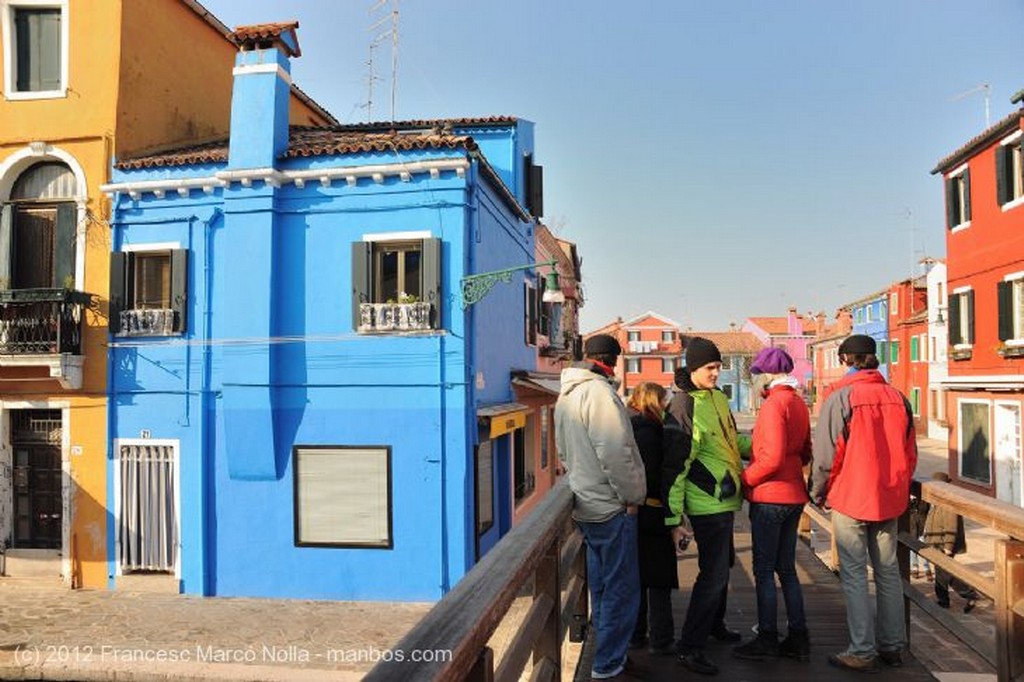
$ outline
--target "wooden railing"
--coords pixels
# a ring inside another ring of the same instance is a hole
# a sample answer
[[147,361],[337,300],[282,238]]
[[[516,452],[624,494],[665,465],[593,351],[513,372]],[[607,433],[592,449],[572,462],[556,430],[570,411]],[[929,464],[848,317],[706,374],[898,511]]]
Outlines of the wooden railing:
[[[907,515],[901,518],[898,553],[906,600],[915,604],[996,668],[999,682],[1010,682],[1024,677],[1024,509],[948,483],[932,480],[914,480],[911,493],[930,504],[944,506],[977,524],[1008,536],[994,541],[994,577],[990,578],[947,555],[939,549],[926,545],[907,531],[909,527]],[[994,601],[995,641],[991,642],[978,632],[967,627],[910,584],[910,551],[914,552]],[[828,514],[808,505],[804,511],[808,519],[831,536],[831,522]],[[830,564],[832,570],[839,569],[833,539]]]
[[[587,614],[585,555],[582,538],[571,522],[572,494],[564,480],[554,487],[520,525],[515,527],[396,645],[389,660],[378,663],[364,679],[369,681],[452,680],[512,682],[519,679],[530,664],[530,681],[561,680],[561,651],[568,632],[574,642],[585,637]],[[516,599],[523,596],[530,602],[523,619],[510,635],[498,661],[489,643]]]

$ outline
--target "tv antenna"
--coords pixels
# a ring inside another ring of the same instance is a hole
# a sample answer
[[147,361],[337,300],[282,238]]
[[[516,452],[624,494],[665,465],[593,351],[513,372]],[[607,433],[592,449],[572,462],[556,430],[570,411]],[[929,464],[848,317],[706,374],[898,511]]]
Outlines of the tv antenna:
[[368,122],[373,120],[372,110],[374,101],[374,83],[379,80],[375,71],[375,51],[380,45],[390,41],[391,53],[391,80],[390,107],[391,121],[395,120],[397,90],[399,34],[398,28],[399,18],[398,0],[375,0],[368,12],[372,18],[376,19],[367,30],[374,34],[369,44],[368,73],[367,81],[368,87],[368,96],[366,106]]
[[950,101],[959,101],[979,92],[984,92],[985,118],[985,128],[990,127],[990,106],[991,86],[987,83],[983,83],[953,97]]

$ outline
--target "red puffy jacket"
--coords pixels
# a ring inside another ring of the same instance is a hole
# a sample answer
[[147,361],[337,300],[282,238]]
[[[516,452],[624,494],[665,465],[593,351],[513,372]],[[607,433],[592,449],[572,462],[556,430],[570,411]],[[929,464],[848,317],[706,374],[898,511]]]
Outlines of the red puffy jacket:
[[791,385],[781,384],[771,388],[768,397],[761,407],[753,432],[753,444],[751,464],[743,471],[741,478],[747,501],[775,504],[803,504],[809,499],[803,473],[803,466],[811,461],[810,417],[808,409],[803,399]]
[[917,463],[916,437],[910,404],[900,392],[888,384],[877,370],[861,370],[848,375],[838,382],[824,402],[814,436],[811,499],[819,504],[823,501],[842,514],[861,521],[881,521],[898,517],[908,506],[910,482]]

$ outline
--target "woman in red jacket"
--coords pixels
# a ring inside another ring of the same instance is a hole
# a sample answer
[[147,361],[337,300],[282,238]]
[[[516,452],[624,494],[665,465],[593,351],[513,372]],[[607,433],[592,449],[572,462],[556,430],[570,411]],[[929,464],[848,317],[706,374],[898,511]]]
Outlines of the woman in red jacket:
[[[740,658],[757,660],[780,655],[805,660],[809,658],[809,643],[802,592],[795,568],[795,552],[799,519],[808,496],[802,468],[811,461],[810,416],[798,383],[790,374],[793,368],[793,359],[781,348],[767,348],[759,352],[751,366],[751,374],[764,374],[765,398],[753,430],[753,448],[751,462],[741,476],[745,497],[749,501],[753,550],[753,561],[758,613],[758,634],[756,638],[735,648],[734,655]],[[774,575],[779,576],[788,619],[788,636],[780,644],[777,623],[777,597]]]

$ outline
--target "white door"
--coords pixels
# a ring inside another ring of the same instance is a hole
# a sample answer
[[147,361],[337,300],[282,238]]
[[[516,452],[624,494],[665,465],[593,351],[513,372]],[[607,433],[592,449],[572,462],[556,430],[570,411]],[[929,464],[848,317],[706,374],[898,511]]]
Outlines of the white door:
[[1021,404],[1017,402],[1007,402],[997,401],[995,405],[994,424],[997,498],[1020,507],[1022,500],[1021,494],[1022,482],[1021,449]]

